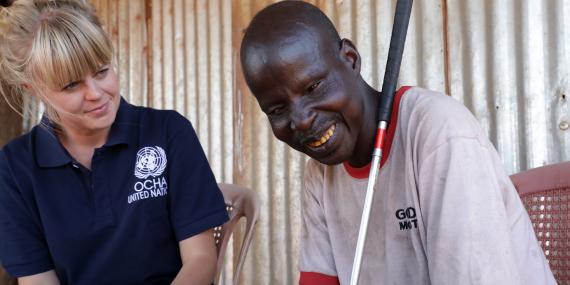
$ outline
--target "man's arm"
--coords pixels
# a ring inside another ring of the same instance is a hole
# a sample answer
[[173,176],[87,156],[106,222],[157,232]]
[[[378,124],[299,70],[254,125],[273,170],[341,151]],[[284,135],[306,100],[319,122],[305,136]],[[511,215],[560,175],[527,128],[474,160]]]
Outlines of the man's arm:
[[50,270],[45,272],[28,276],[26,276],[18,278],[18,284],[21,285],[59,285],[60,283],[58,278],[54,270]]
[[420,199],[422,206],[422,213],[427,231],[427,246],[426,251],[429,268],[429,274],[432,284],[521,284],[516,265],[517,256],[509,235],[512,222],[506,208],[505,194],[492,162],[490,146],[481,144],[478,138],[457,137],[440,146],[426,158],[420,168]]
[[322,193],[322,175],[316,161],[310,160],[307,164],[307,170],[304,181],[304,187],[302,195],[302,229],[301,244],[299,262],[300,278],[299,285],[338,285],[339,281],[336,270],[326,221],[321,204],[322,196],[317,193]]
[[182,262],[182,267],[172,284],[173,285],[189,285],[193,284],[202,285],[208,285],[212,283],[214,278],[217,260],[217,256],[212,228],[199,234],[186,239],[179,242],[180,251]]

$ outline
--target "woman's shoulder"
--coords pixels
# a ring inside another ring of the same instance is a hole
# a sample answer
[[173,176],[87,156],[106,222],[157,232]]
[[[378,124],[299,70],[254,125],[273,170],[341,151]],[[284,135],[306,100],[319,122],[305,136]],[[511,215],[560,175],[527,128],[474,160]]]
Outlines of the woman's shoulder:
[[4,145],[5,146],[0,147],[0,151],[4,156],[8,155],[12,155],[25,156],[31,149],[33,138],[42,126],[38,125],[27,132],[19,136],[12,139]]
[[177,111],[178,110],[165,108],[163,109],[151,106],[144,106],[130,105],[133,107],[139,112],[145,114],[155,116],[159,116],[166,117],[173,116],[182,117],[184,116]]
[[125,111],[131,115],[137,115],[141,117],[151,117],[155,119],[160,118],[166,118],[170,116],[176,116],[176,114],[180,115],[177,111],[168,109],[160,109],[152,107],[136,105],[127,102],[126,101],[124,105],[125,107]]
[[36,126],[26,133],[15,138],[14,138],[5,145],[0,148],[0,168],[23,168],[16,171],[23,171],[28,172],[25,168],[31,163],[35,160],[34,156],[34,148],[33,137],[37,136],[37,132],[40,131],[41,126]]
[[190,124],[189,120],[177,111],[170,109],[159,109],[151,107],[139,106],[128,104],[127,111],[130,115],[131,119],[134,117],[138,118],[139,122],[141,126],[148,127],[152,128],[154,126],[161,129],[174,129],[174,130],[182,128]]

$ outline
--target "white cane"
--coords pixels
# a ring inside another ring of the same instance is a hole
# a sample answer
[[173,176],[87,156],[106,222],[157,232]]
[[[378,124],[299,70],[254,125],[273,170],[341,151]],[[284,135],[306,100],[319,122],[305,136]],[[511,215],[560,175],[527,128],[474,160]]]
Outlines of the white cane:
[[350,285],[357,285],[358,283],[363,254],[374,194],[374,188],[379,169],[379,165],[382,157],[382,151],[392,109],[392,105],[396,88],[406,36],[413,0],[398,0],[397,2],[390,44],[381,95],[377,113],[378,117],[378,122],[372,159],[367,188],[361,220],[350,282]]

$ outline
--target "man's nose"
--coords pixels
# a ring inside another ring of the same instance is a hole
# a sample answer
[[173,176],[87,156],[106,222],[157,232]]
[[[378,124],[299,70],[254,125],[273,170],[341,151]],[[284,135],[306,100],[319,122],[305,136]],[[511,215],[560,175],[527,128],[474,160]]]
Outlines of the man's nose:
[[302,108],[293,110],[291,118],[290,127],[292,130],[297,131],[304,131],[309,130],[316,116],[316,112],[310,109],[300,109]]
[[88,100],[97,100],[102,96],[102,92],[100,87],[99,87],[97,82],[91,78],[89,78],[85,80],[86,91],[85,89],[85,99]]

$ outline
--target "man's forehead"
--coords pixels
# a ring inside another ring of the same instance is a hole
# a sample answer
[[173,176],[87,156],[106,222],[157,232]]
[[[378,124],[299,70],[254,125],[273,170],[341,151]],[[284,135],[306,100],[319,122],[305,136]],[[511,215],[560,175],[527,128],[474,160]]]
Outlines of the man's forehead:
[[245,53],[244,70],[246,75],[250,80],[250,87],[257,91],[268,90],[274,90],[276,82],[288,88],[298,88],[326,72],[334,64],[331,49],[332,45],[326,42],[325,38],[313,28],[302,23],[292,24],[288,29],[277,29],[264,34],[257,33],[248,39],[245,46]]
[[317,40],[312,37],[305,34],[306,35],[297,35],[299,36],[285,38],[273,45],[271,49],[268,50],[269,58],[286,62],[297,60],[304,57],[311,56],[318,56],[320,53],[320,46]]
[[286,42],[281,42],[273,47],[268,47],[254,60],[250,62],[253,65],[258,65],[258,68],[254,68],[255,86],[257,91],[262,93],[269,90],[275,92],[278,90],[292,90],[303,89],[312,81],[326,73],[329,68],[330,60],[327,60],[319,49],[318,45],[310,42],[300,41],[288,41]]
[[259,58],[260,62],[258,63],[264,66],[259,70],[265,73],[288,73],[285,75],[294,81],[301,80],[305,78],[313,76],[316,73],[322,72],[330,63],[326,59],[318,45],[310,42],[298,41],[294,41],[292,42],[283,42],[273,48],[267,49],[266,51],[266,55]]

